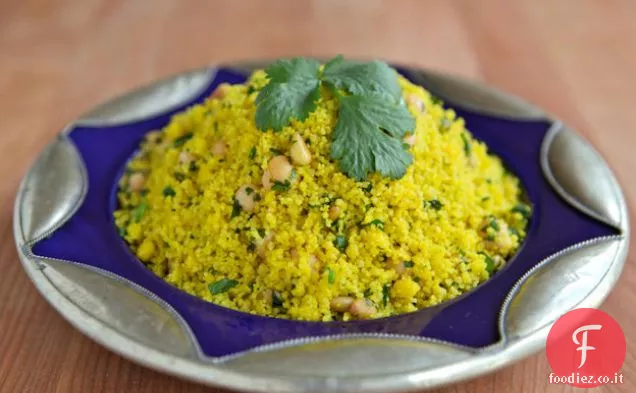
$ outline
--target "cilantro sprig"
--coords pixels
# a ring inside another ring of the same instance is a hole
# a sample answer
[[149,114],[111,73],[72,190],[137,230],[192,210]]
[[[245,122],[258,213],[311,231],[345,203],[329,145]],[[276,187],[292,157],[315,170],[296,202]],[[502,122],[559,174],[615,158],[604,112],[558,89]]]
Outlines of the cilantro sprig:
[[372,171],[394,179],[402,178],[413,159],[402,140],[406,133],[414,130],[415,122],[403,102],[396,72],[385,63],[379,61],[363,62],[345,60],[342,56],[338,56],[325,64],[322,70],[315,60],[300,57],[289,60],[278,60],[264,70],[270,81],[259,93],[256,100],[257,108],[255,118],[257,127],[263,131],[272,130],[279,131],[294,119],[303,121],[315,110],[322,86],[330,90],[339,103],[338,120],[332,135],[331,157],[338,162],[342,172],[358,181],[365,180]]

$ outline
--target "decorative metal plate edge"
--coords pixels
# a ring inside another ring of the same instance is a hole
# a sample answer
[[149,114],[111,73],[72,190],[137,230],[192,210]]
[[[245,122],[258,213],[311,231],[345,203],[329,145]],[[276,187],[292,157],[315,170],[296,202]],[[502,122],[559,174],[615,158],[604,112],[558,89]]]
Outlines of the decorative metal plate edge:
[[[541,345],[541,340],[547,332],[542,328],[521,340],[485,348],[469,360],[452,365],[452,375],[443,372],[448,366],[395,376],[388,380],[384,378],[367,378],[362,381],[344,379],[322,378],[315,379],[281,378],[234,372],[225,365],[216,367],[187,359],[181,359],[161,352],[123,336],[117,331],[102,324],[92,316],[79,309],[69,300],[56,290],[54,285],[42,273],[41,266],[34,262],[34,258],[23,246],[34,241],[25,239],[20,220],[20,215],[26,177],[20,186],[14,212],[14,232],[18,241],[18,253],[28,275],[45,298],[68,320],[79,330],[101,344],[136,362],[172,374],[208,384],[224,386],[236,389],[255,391],[340,391],[345,392],[363,388],[370,391],[404,391],[420,388],[438,386],[490,372],[537,350]],[[629,230],[626,225],[623,229],[623,239],[615,260],[604,279],[582,302],[590,306],[596,306],[601,303],[618,277],[622,268],[622,263],[615,263],[626,257],[626,242]],[[625,205],[619,189],[614,189],[618,194],[623,222],[627,222]],[[270,350],[278,344],[267,346],[247,352],[260,353]],[[332,337],[319,341],[332,341],[336,339],[361,338],[360,334],[353,337]],[[386,335],[382,337],[387,339],[404,338],[399,336]],[[297,346],[303,339],[293,341]],[[436,344],[448,344],[441,342],[431,341]]]

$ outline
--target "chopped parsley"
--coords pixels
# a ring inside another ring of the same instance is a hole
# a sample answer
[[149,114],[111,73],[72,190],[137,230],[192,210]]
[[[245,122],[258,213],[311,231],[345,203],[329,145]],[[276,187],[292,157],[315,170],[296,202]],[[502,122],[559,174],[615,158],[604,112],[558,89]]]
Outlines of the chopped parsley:
[[272,190],[281,192],[289,190],[291,186],[291,182],[288,180],[283,181],[285,182],[275,181],[271,188]]
[[258,227],[257,232],[259,235],[261,239],[262,239],[266,237],[266,230],[263,228],[259,228]]
[[238,285],[238,281],[232,279],[224,278],[216,282],[208,285],[209,291],[214,295],[221,294]]
[[176,193],[174,189],[170,186],[169,185],[165,187],[164,188],[162,191],[163,196],[167,197],[171,197],[176,195]]
[[411,154],[403,146],[402,137],[415,128],[415,122],[400,97],[400,89],[396,72],[383,62],[357,62],[344,60],[342,56],[338,56],[328,62],[321,74],[319,65],[315,60],[299,57],[289,60],[278,60],[264,70],[270,81],[259,93],[256,99],[257,110],[255,118],[257,127],[263,131],[271,129],[278,131],[289,124],[294,119],[302,121],[315,109],[320,93],[321,84],[330,89],[338,101],[339,115],[333,134],[331,148],[331,158],[339,161],[340,171],[357,180],[364,180],[370,172],[377,172],[394,179],[402,177],[413,160]]
[[328,282],[329,284],[333,284],[335,281],[335,273],[331,268],[327,268],[328,278]]
[[195,172],[199,170],[199,168],[195,161],[191,161],[189,164],[188,170],[191,172]]
[[187,133],[175,139],[172,144],[175,147],[180,147],[182,146],[189,140],[193,137],[193,133]]
[[443,105],[443,101],[439,98],[435,96],[431,95],[430,98],[431,101],[433,105]]
[[173,175],[176,180],[180,182],[184,180],[185,180],[186,176],[182,173],[178,172],[174,172],[174,174]]
[[369,193],[372,191],[373,187],[372,183],[369,183],[368,185],[362,188],[363,191]]
[[272,307],[275,308],[279,308],[283,306],[283,301],[282,297],[279,292],[274,291],[272,295]]
[[391,285],[389,284],[387,284],[382,287],[382,303],[384,307],[386,307],[390,299],[390,291]]
[[231,219],[236,217],[239,216],[242,211],[242,208],[238,201],[239,200],[234,199],[232,208],[231,217],[230,216]]
[[256,147],[252,147],[249,152],[248,156],[250,160],[253,160],[255,158],[256,152]]
[[245,192],[248,196],[250,195],[254,192],[253,188],[249,187],[247,187],[245,188]]
[[495,263],[493,259],[487,254],[484,252],[479,252],[479,254],[483,255],[485,259],[486,266],[486,270],[490,276],[491,275],[492,275],[495,269]]
[[529,206],[525,204],[521,203],[519,203],[513,207],[511,211],[514,213],[518,213],[522,215],[525,219],[529,219],[531,211]]
[[378,219],[375,219],[371,221],[368,223],[362,225],[365,226],[375,226],[381,230],[384,231],[384,223],[383,221]]
[[256,91],[256,90],[253,86],[249,85],[247,88],[247,95],[250,95]]
[[415,265],[413,261],[405,261],[403,264],[405,268],[411,268],[415,266],[413,265]]
[[496,220],[497,219],[493,219],[495,218],[491,219],[487,225],[487,227],[489,227],[498,232],[500,229],[500,227]]
[[371,288],[367,288],[364,292],[363,295],[365,298],[369,298],[372,294],[372,292]]
[[272,154],[276,156],[280,155],[284,155],[282,151],[276,148],[270,148],[269,150]]
[[146,212],[148,208],[148,204],[144,199],[132,212],[132,217],[134,221],[139,222]]
[[341,251],[342,251],[347,248],[348,243],[347,238],[343,235],[337,235],[333,243],[335,247]]
[[444,206],[442,202],[441,202],[437,199],[433,199],[425,202],[425,206],[427,206],[437,211],[441,210],[443,206]]
[[472,146],[468,137],[466,134],[467,133],[462,133],[461,136],[463,143],[464,152],[466,156],[470,156],[472,152]]

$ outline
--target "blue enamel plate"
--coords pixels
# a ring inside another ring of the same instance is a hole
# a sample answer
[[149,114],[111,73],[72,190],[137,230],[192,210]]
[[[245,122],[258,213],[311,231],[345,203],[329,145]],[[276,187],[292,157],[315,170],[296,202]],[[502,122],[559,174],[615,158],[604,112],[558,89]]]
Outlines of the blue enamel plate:
[[168,284],[141,264],[120,238],[112,219],[117,184],[125,165],[147,132],[165,126],[173,114],[205,99],[221,83],[242,83],[250,72],[266,65],[265,61],[202,69],[173,76],[109,101],[70,123],[43,151],[22,181],[15,203],[14,230],[18,251],[25,269],[34,284],[55,309],[82,332],[108,348],[136,362],[161,371],[206,384],[248,391],[305,392],[407,391],[444,385],[491,372],[543,348],[549,327],[562,314],[574,308],[599,306],[613,287],[625,262],[629,240],[629,222],[623,195],[610,169],[591,146],[566,125],[518,98],[466,80],[424,70],[395,66],[402,75],[432,92],[457,112],[473,135],[486,143],[522,181],[534,210],[524,245],[506,267],[473,291],[441,305],[394,317],[348,322],[304,322],[247,314],[200,300]]

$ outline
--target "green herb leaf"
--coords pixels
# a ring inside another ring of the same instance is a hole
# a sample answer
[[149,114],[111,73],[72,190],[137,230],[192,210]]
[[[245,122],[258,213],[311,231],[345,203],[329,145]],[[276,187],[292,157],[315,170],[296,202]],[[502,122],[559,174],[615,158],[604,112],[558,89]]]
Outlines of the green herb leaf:
[[472,147],[470,141],[468,137],[465,133],[462,133],[461,136],[463,142],[464,148],[464,152],[466,156],[470,156],[472,151]]
[[190,172],[194,172],[198,171],[199,168],[195,161],[191,161],[189,165],[188,169]]
[[146,212],[148,208],[148,204],[144,199],[132,212],[132,217],[134,221],[139,222]]
[[182,146],[189,140],[193,137],[193,133],[187,133],[175,139],[172,144],[175,147],[180,147]]
[[390,291],[391,285],[389,284],[387,284],[383,286],[382,291],[382,303],[385,308],[387,306],[390,299]]
[[367,288],[364,292],[363,295],[365,298],[369,298],[372,294],[372,292],[371,288]]
[[274,308],[278,308],[283,306],[283,301],[282,297],[279,292],[274,291],[272,297],[272,307]]
[[231,216],[231,219],[236,217],[239,216],[242,211],[242,208],[238,201],[239,200],[234,199],[233,204]]
[[346,96],[340,97],[339,119],[334,131],[331,152],[331,157],[339,161],[340,169],[349,176],[357,180],[365,180],[369,172],[379,171],[382,175],[395,179],[402,178],[413,159],[410,153],[402,148],[402,139],[405,133],[415,128],[415,122],[406,108],[402,105],[390,102],[378,95],[369,95],[365,96]]
[[272,154],[276,156],[281,155],[283,155],[283,152],[280,150],[276,148],[271,148],[269,149]]
[[427,205],[433,209],[437,211],[441,210],[443,207],[444,206],[442,202],[441,202],[437,199],[433,199],[426,202],[425,201],[425,205]]
[[249,187],[247,187],[245,188],[245,192],[248,196],[250,195],[254,192],[253,188]]
[[395,71],[385,63],[379,61],[361,62],[344,60],[343,56],[337,56],[325,65],[322,77],[323,81],[339,90],[345,90],[354,95],[362,95],[376,93],[387,96],[397,102],[400,96],[400,89],[397,79],[397,75]]
[[256,89],[252,86],[250,84],[247,88],[247,92],[246,90],[247,95],[250,95],[256,91]]
[[183,174],[179,172],[174,172],[174,174],[173,175],[176,180],[180,182],[184,180],[185,180],[186,176]]
[[526,220],[530,217],[531,211],[529,206],[525,204],[521,203],[519,203],[513,207],[511,211],[514,213],[518,213],[522,215]]
[[333,243],[335,247],[341,251],[345,250],[348,244],[347,238],[343,235],[337,235]]
[[259,228],[258,227],[257,232],[259,235],[261,239],[262,239],[266,237],[266,230],[263,228]]
[[319,64],[315,60],[303,58],[296,58],[289,60],[278,60],[264,70],[270,81],[259,93],[255,102],[257,106],[255,117],[255,121],[258,128],[263,131],[270,129],[277,131],[288,125],[292,119],[305,120],[309,114],[316,108],[316,103],[320,94],[319,87],[320,83],[319,76]]
[[256,152],[256,147],[252,147],[249,152],[248,156],[250,160],[253,160],[255,158]]
[[331,268],[327,268],[328,276],[328,282],[329,284],[333,284],[335,281],[335,273]]
[[413,261],[405,261],[403,264],[405,268],[411,268],[415,266],[413,265],[415,265]]
[[368,193],[372,191],[373,186],[370,182],[368,185],[362,188],[363,191]]
[[443,105],[443,101],[439,98],[435,96],[431,95],[431,101],[433,105]]
[[484,252],[479,252],[479,254],[483,255],[485,259],[486,266],[486,270],[490,276],[491,275],[492,275],[495,269],[495,263],[493,259],[487,254]]
[[209,291],[214,295],[221,294],[238,285],[238,281],[232,279],[224,278],[216,282],[208,285]]
[[176,195],[176,193],[172,187],[168,185],[169,186],[164,187],[164,188],[162,191],[163,196],[167,197],[171,197]]
[[375,219],[371,221],[368,223],[362,225],[365,226],[375,226],[381,230],[384,231],[384,223],[383,221],[378,219]]
[[487,226],[498,232],[500,230],[500,226],[499,225],[495,219],[491,219],[488,224]]
[[291,186],[291,183],[287,180],[283,182],[275,181],[271,188],[272,190],[281,192],[289,190]]

